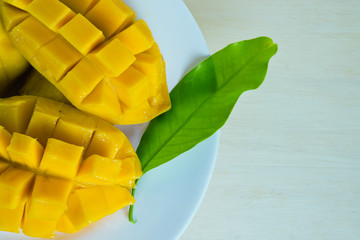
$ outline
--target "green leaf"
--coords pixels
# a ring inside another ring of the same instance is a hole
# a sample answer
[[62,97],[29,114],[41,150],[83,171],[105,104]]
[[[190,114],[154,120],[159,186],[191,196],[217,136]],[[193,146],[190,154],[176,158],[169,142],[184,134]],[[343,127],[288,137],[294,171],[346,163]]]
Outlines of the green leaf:
[[269,60],[277,51],[277,45],[270,39],[266,37],[261,37],[255,39],[243,41],[231,44],[208,58],[186,75],[170,93],[172,105],[172,109],[151,121],[141,140],[137,150],[137,153],[141,161],[144,173],[156,167],[169,161],[184,152],[190,149],[202,141],[209,137],[224,125],[240,95],[245,91],[258,88],[264,80],[267,70]]

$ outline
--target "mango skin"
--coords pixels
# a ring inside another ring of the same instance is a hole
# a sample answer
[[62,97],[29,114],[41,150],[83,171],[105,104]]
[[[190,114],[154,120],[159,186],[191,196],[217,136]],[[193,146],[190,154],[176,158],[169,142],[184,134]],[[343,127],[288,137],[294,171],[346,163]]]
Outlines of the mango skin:
[[[30,63],[36,69],[70,101],[76,108],[102,118],[113,124],[135,124],[147,122],[164,112],[170,109],[171,105],[166,81],[165,64],[158,47],[147,24],[142,20],[135,20],[135,12],[120,0],[83,1],[76,3],[70,1],[46,0],[16,0],[4,0],[2,10],[7,17],[3,17],[4,25],[11,25],[11,29],[7,29],[10,38],[14,44]],[[129,73],[129,68],[136,69],[137,73]],[[144,58],[138,55],[147,55],[147,62],[143,62]],[[35,94],[28,90],[27,94]],[[26,13],[28,17],[22,18]],[[136,79],[129,77],[134,75]],[[37,94],[41,96],[41,91]]]
[[55,238],[55,231],[74,233],[108,215],[113,213],[122,208],[135,203],[130,191],[134,186],[134,181],[142,175],[140,162],[131,144],[124,134],[109,123],[80,111],[66,104],[34,96],[17,96],[0,100],[0,201],[1,205],[0,212],[10,220],[0,222],[0,230],[19,233],[21,228],[24,234],[32,237]]
[[[30,65],[20,52],[15,48],[7,34],[1,21],[0,22],[0,96],[5,96],[5,95],[11,86],[16,80],[20,76],[28,69]],[[1,17],[1,10],[0,15]]]

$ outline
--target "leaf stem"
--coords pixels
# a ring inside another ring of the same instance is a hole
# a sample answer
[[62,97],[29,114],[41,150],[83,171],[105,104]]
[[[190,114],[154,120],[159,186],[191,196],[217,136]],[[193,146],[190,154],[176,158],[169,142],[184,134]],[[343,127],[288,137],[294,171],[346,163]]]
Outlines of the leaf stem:
[[[129,217],[129,222],[130,222],[134,224],[137,222],[137,219],[134,219],[133,215],[134,205],[130,205],[129,210],[128,219]],[[135,184],[134,188],[133,188],[131,193],[133,197],[135,197],[136,187],[139,179],[138,178],[135,182]]]

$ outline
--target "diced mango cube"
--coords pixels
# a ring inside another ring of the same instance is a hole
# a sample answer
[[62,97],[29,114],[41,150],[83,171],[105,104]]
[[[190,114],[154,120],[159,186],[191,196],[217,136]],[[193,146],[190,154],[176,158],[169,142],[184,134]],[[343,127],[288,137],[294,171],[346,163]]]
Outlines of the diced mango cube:
[[75,16],[75,13],[64,4],[57,0],[33,0],[26,8],[26,10],[49,28],[53,31],[56,31],[69,21],[69,20]]
[[35,55],[33,60],[37,66],[46,76],[48,80],[54,84],[64,76],[82,57],[81,53],[79,52],[64,39],[60,35],[42,47],[40,49]]
[[115,36],[117,38],[129,48],[131,52],[135,55],[142,52],[147,50],[150,49],[154,42],[154,40],[152,36],[152,34],[145,21],[143,20],[139,20]]
[[37,139],[42,146],[45,147],[47,142],[48,138],[52,137],[56,124],[60,116],[60,111],[61,113],[64,104],[39,98],[36,103],[34,111],[29,124],[26,130],[25,134],[32,137]]
[[148,77],[144,74],[135,68],[130,66],[125,72],[118,77],[110,79],[111,80],[121,102],[123,102],[126,106],[135,108],[145,101],[150,97],[150,83]]
[[115,158],[115,156],[118,150],[125,138],[124,136],[119,137],[119,138],[115,137],[115,138],[110,136],[112,135],[108,135],[107,132],[100,128],[100,129],[96,130],[92,138],[88,148],[85,154],[85,157],[92,156],[90,155],[96,154],[105,157],[111,158]]
[[105,195],[101,187],[95,186],[94,187],[84,188],[75,190],[75,195],[76,193],[78,197],[80,202],[80,206],[83,211],[85,216],[88,221],[93,222],[97,221],[109,214],[108,213],[108,208],[106,200]]
[[121,115],[121,108],[118,97],[115,91],[106,81],[102,80],[86,98],[82,101],[81,105],[85,111],[87,109],[94,111],[92,112],[97,111],[97,115],[99,116],[101,115],[103,119],[107,120],[112,123],[114,119]]
[[0,207],[8,209],[14,209],[18,207],[28,196],[30,186],[31,186],[34,175],[32,172],[20,169],[10,166],[0,175]]
[[24,210],[25,205],[25,201],[24,200],[22,203],[18,205],[19,206],[14,209],[9,209],[1,207],[0,208],[0,231],[5,231],[9,232],[20,233],[20,231]]
[[102,32],[98,29],[81,14],[77,14],[76,16],[61,28],[59,29],[59,33],[72,45],[80,52],[85,55],[88,53],[104,40],[105,38]]
[[8,163],[1,160],[0,161],[0,174],[4,172],[10,165]]
[[4,127],[0,126],[0,157],[7,160],[10,160],[10,157],[7,151],[7,147],[9,146],[12,136],[11,135]]
[[36,168],[39,166],[44,150],[41,144],[35,139],[29,136],[14,132],[10,143],[7,148],[11,161],[27,166],[31,168]]
[[106,37],[109,37],[126,26],[134,20],[135,16],[135,12],[130,8],[122,1],[105,0],[101,0],[91,9],[84,16],[90,20],[90,21],[102,31],[103,31]]
[[139,160],[135,157],[131,157],[120,160],[122,161],[122,168],[120,174],[119,178],[118,176],[119,181],[123,182],[127,182],[129,180],[135,179],[139,178],[142,174],[141,166]]
[[[75,192],[71,193],[68,199],[67,205],[67,209],[61,217],[57,225],[57,226],[56,230],[60,232],[71,233],[77,232],[91,223],[91,221],[87,219],[83,209],[81,203],[80,199],[75,189]],[[87,199],[88,201],[92,201],[92,199]]]
[[130,51],[121,41],[116,38],[110,40],[98,47],[89,54],[89,56],[99,67],[107,76],[112,77],[117,77],[127,69],[136,59]]
[[2,9],[3,7],[2,14],[2,18],[4,25],[4,26],[7,31],[11,31],[15,26],[22,22],[25,18],[29,16],[29,14],[22,10],[20,10],[20,9],[7,4],[3,4]]
[[91,9],[99,0],[75,0],[77,1],[71,0],[61,0],[61,2],[62,2],[73,10],[74,12],[83,14],[83,15]]
[[39,169],[44,171],[48,174],[52,174],[56,176],[67,178],[71,178],[75,177],[77,173],[82,159],[82,155],[84,148],[80,146],[75,145],[55,139],[49,138],[47,143],[41,163]]
[[162,55],[159,47],[157,43],[155,42],[154,42],[151,48],[145,51],[144,53],[146,53],[155,57],[162,57]]
[[31,99],[24,97],[12,97],[14,98],[3,99],[0,103],[0,112],[3,114],[0,114],[0,125],[4,127],[8,132],[12,134],[14,132],[24,133],[27,127],[34,109],[36,99]]
[[75,145],[84,147],[84,149],[86,149],[91,139],[94,129],[95,128],[89,128],[89,126],[81,125],[82,124],[75,121],[65,121],[67,120],[60,119],[57,124],[55,128],[53,138]]
[[137,55],[136,56],[136,60],[132,66],[148,76],[151,85],[151,89],[153,90],[151,93],[152,96],[156,95],[159,91],[161,86],[161,83],[163,80],[162,70],[163,66],[163,61],[161,56],[156,57],[148,54],[146,53],[141,53]]
[[48,29],[48,28],[32,16],[30,16],[27,18],[18,25],[10,32],[10,36],[17,47],[24,56],[28,59],[32,59],[36,52],[44,45],[56,37],[56,34]]
[[80,104],[83,100],[96,86],[100,82],[104,76],[87,58],[83,58],[80,62],[76,64],[74,68],[68,72],[63,79],[56,84],[56,85],[61,92],[76,105]]
[[56,231],[65,233],[69,233],[71,234],[76,232],[79,230],[75,229],[75,228],[73,224],[69,219],[66,214],[63,214],[60,218],[58,222],[57,221]]
[[135,199],[134,198],[131,194],[129,190],[123,187],[119,186],[102,186],[106,199],[110,215],[121,209],[129,205],[131,205],[135,203]]
[[[31,197],[28,204],[28,217],[35,219],[40,219],[52,221],[58,221],[61,216],[67,208],[67,201],[70,193],[72,189],[73,184],[70,180],[66,180],[53,177],[49,177],[37,176],[35,182]],[[66,169],[63,170],[66,171]]]
[[20,9],[25,9],[26,7],[32,0],[3,0],[4,3],[7,3],[16,7]]
[[31,237],[46,238],[54,238],[55,236],[56,225],[57,223],[56,221],[52,221],[41,219],[37,219],[31,218],[28,214],[28,204],[26,204],[24,217],[23,219],[22,232],[26,235]]
[[104,157],[97,155],[92,155],[85,159],[80,168],[77,177],[78,180],[84,182],[96,184],[107,184],[105,183],[111,184],[116,183],[121,172],[121,166],[122,162],[119,160]]

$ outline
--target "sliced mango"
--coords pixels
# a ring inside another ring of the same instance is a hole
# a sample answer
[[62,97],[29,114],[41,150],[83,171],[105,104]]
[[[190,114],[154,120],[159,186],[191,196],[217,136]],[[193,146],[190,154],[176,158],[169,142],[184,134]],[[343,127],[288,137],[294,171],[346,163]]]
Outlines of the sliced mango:
[[[8,0],[2,7],[4,25],[8,27],[10,39],[34,67],[61,92],[75,107],[116,124],[134,124],[146,122],[170,109],[170,100],[166,83],[165,66],[159,48],[153,38],[152,34],[144,20],[135,20],[135,13],[122,0],[85,0],[79,1],[61,0],[34,0],[12,1]],[[134,74],[134,67],[143,74]],[[142,54],[153,56],[144,60]],[[33,94],[41,94],[37,89]],[[28,95],[33,93],[29,90]]]
[[[9,116],[20,117],[26,119],[21,126],[22,132],[15,131],[11,133],[1,124],[9,124],[9,120],[0,118],[0,160],[0,214],[9,221],[0,220],[0,230],[18,232],[20,228],[25,235],[44,238],[54,238],[55,230],[69,233],[76,232],[88,225],[122,208],[135,202],[129,190],[134,187],[135,180],[141,176],[141,164],[134,150],[125,135],[115,127],[102,120],[84,113],[68,105],[32,96],[25,96],[6,99],[0,99],[0,107],[6,112],[16,113]],[[25,113],[17,114],[27,106],[32,110]],[[42,144],[37,141],[37,137],[41,138]],[[59,134],[63,132],[68,134]]]

